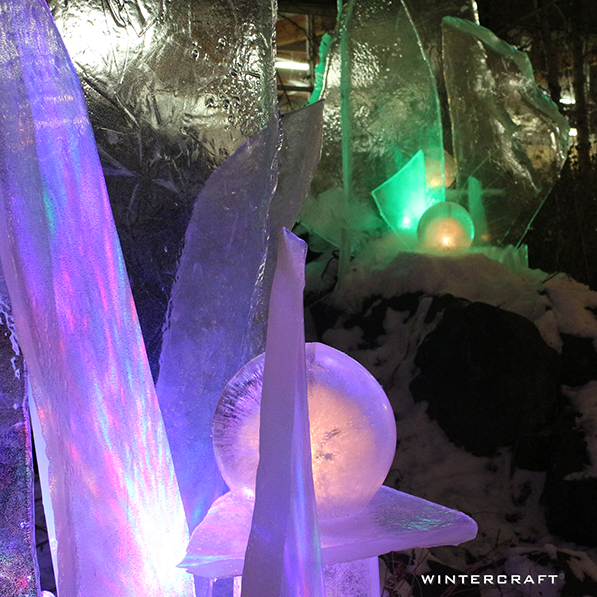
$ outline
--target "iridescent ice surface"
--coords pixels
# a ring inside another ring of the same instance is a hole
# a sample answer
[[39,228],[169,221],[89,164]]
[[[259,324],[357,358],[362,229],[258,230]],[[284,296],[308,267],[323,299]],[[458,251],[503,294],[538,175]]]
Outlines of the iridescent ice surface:
[[153,375],[157,379],[163,325],[186,231],[197,196],[214,170],[243,143],[264,127],[276,115],[273,52],[274,7],[272,1],[232,0],[68,0],[48,0],[51,9],[82,84],[96,138],[120,241],[148,352]]
[[1,5],[0,77],[0,257],[10,296],[19,343],[24,356],[45,439],[58,544],[59,593],[65,595],[136,597],[155,594],[173,597],[187,597],[193,593],[192,582],[175,568],[188,533],[165,433],[95,145],[79,82],[44,0],[3,0]]
[[344,233],[351,248],[356,249],[363,241],[388,229],[370,193],[393,176],[422,149],[429,171],[437,171],[437,193],[443,193],[444,157],[439,102],[434,77],[409,14],[401,0],[384,0],[360,1],[352,0],[343,7],[329,52],[322,92],[325,101],[323,154],[301,216],[301,222],[334,245],[341,246]]
[[445,79],[450,105],[454,151],[458,165],[457,186],[469,191],[468,206],[476,228],[484,232],[477,237],[483,244],[502,245],[519,243],[555,181],[567,156],[569,125],[557,108],[537,86],[528,56],[512,47],[488,30],[469,21],[446,17],[443,22],[444,65]]
[[[319,343],[308,343],[306,349],[312,462],[318,513],[320,519],[354,514],[366,506],[384,480],[394,456],[396,440],[395,421],[388,399],[379,384],[364,367],[340,351]],[[264,359],[263,354],[246,365],[228,384],[218,404],[213,425],[214,448],[220,469],[232,491],[249,498],[253,496],[259,449],[259,411]]]
[[31,437],[23,360],[17,341],[8,293],[2,276],[0,274],[0,567],[0,594],[4,597],[37,597],[38,591],[36,572],[33,480],[34,476]]

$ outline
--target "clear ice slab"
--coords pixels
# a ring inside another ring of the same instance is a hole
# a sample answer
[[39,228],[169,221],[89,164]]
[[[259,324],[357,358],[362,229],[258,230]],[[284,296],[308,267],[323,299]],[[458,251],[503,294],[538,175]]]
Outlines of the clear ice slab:
[[163,327],[177,267],[194,204],[211,173],[246,140],[259,132],[277,114],[272,39],[275,10],[272,2],[233,0],[139,0],[131,1],[49,0],[49,4],[83,86],[127,269],[155,381],[157,377]]
[[281,139],[276,121],[235,153],[211,177],[197,201],[189,227],[171,299],[170,315],[165,331],[157,390],[164,416],[182,495],[191,529],[200,522],[211,503],[226,489],[214,459],[211,435],[211,424],[216,405],[224,386],[242,365],[264,349],[267,309],[276,261],[277,243],[281,226],[292,226],[307,190],[321,147],[320,125],[322,104],[314,104],[286,116],[280,121]]
[[444,155],[438,94],[433,73],[407,9],[401,0],[384,0],[360,1],[352,0],[343,7],[328,55],[322,93],[325,100],[323,131],[323,154],[300,219],[303,224],[336,246],[341,246],[343,230],[354,250],[364,240],[387,231],[388,227],[380,215],[371,195],[372,191],[392,177],[422,149],[425,158],[427,171],[436,173],[434,186],[442,197],[444,176]]
[[569,125],[553,103],[536,85],[528,56],[498,38],[490,31],[469,21],[446,17],[443,21],[444,73],[449,100],[454,150],[458,166],[457,187],[474,191],[463,204],[472,213],[477,234],[475,243],[496,245],[519,244],[554,183],[567,156]]
[[265,351],[267,320],[271,289],[277,261],[279,238],[283,228],[292,229],[297,219],[321,155],[323,102],[318,102],[304,107],[283,116],[280,121],[282,141],[278,158],[278,184],[269,209],[267,222],[268,234],[267,254],[262,278],[259,284],[258,295],[252,298],[252,320],[248,335],[245,341],[245,353],[251,357]]
[[1,0],[0,66],[3,75],[0,81],[0,257],[10,296],[20,346],[23,352],[47,448],[51,493],[58,544],[58,590],[63,595],[136,597],[155,594],[171,597],[192,596],[192,582],[176,568],[188,533],[164,429],[81,87],[44,0]]
[[267,128],[244,145],[212,175],[197,200],[186,235],[185,244],[172,293],[167,326],[164,332],[159,377],[156,387],[170,443],[178,481],[190,529],[199,523],[212,503],[226,488],[215,462],[210,433],[215,406],[225,384],[252,355],[246,355],[243,350],[252,315],[252,299],[257,296],[267,249],[267,217],[277,178],[276,162],[279,144],[278,122],[274,119]]

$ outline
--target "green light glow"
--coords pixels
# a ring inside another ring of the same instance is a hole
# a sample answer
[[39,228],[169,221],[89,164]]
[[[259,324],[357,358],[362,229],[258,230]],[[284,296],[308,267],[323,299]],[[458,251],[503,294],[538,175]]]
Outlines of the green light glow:
[[425,157],[422,150],[419,150],[403,168],[381,185],[372,191],[373,196],[382,216],[391,229],[401,235],[407,234],[414,236],[420,219],[424,212],[432,205],[445,199],[445,191],[443,187],[434,189],[427,188],[426,183]]

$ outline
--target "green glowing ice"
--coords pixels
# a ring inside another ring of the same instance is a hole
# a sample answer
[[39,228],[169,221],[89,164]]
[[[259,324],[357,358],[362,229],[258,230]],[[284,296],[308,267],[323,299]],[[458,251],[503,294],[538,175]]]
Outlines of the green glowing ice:
[[[444,189],[444,154],[438,95],[434,76],[408,11],[401,0],[350,0],[343,9],[329,47],[321,95],[325,99],[322,159],[314,177],[310,192],[300,219],[305,226],[338,247],[354,252],[364,242],[397,227],[391,221],[395,214],[403,211],[407,195],[423,202],[434,194],[420,187],[426,182],[410,170],[427,171],[428,183]],[[396,190],[397,186],[409,185],[412,178],[416,187]],[[375,201],[371,193],[375,188],[378,197]],[[413,206],[413,214],[423,210]],[[396,196],[397,206],[389,205]]]
[[406,248],[414,248],[416,244],[416,232],[419,221],[424,212],[433,204],[443,199],[442,195],[429,188],[426,183],[426,171],[423,151],[419,150],[396,174],[372,191],[373,196],[382,216],[392,230],[398,234]]

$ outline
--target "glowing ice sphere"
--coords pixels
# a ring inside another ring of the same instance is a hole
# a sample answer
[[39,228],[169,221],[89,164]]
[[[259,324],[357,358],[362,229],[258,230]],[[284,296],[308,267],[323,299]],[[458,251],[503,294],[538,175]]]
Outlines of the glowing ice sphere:
[[[369,503],[385,479],[395,454],[396,436],[395,422],[390,404],[381,386],[365,368],[348,356],[328,346],[317,343],[307,343],[306,349],[308,392],[312,462],[318,517],[324,519],[350,515],[360,511]],[[259,457],[259,439],[260,403],[264,358],[261,354],[244,366],[225,388],[216,409],[213,425],[214,449],[218,465],[227,484],[233,493],[254,499],[255,478]]]
[[417,235],[421,248],[428,252],[458,254],[464,252],[471,246],[474,236],[474,227],[472,219],[467,210],[458,204],[452,202],[444,201],[431,206],[422,216],[417,227]]

